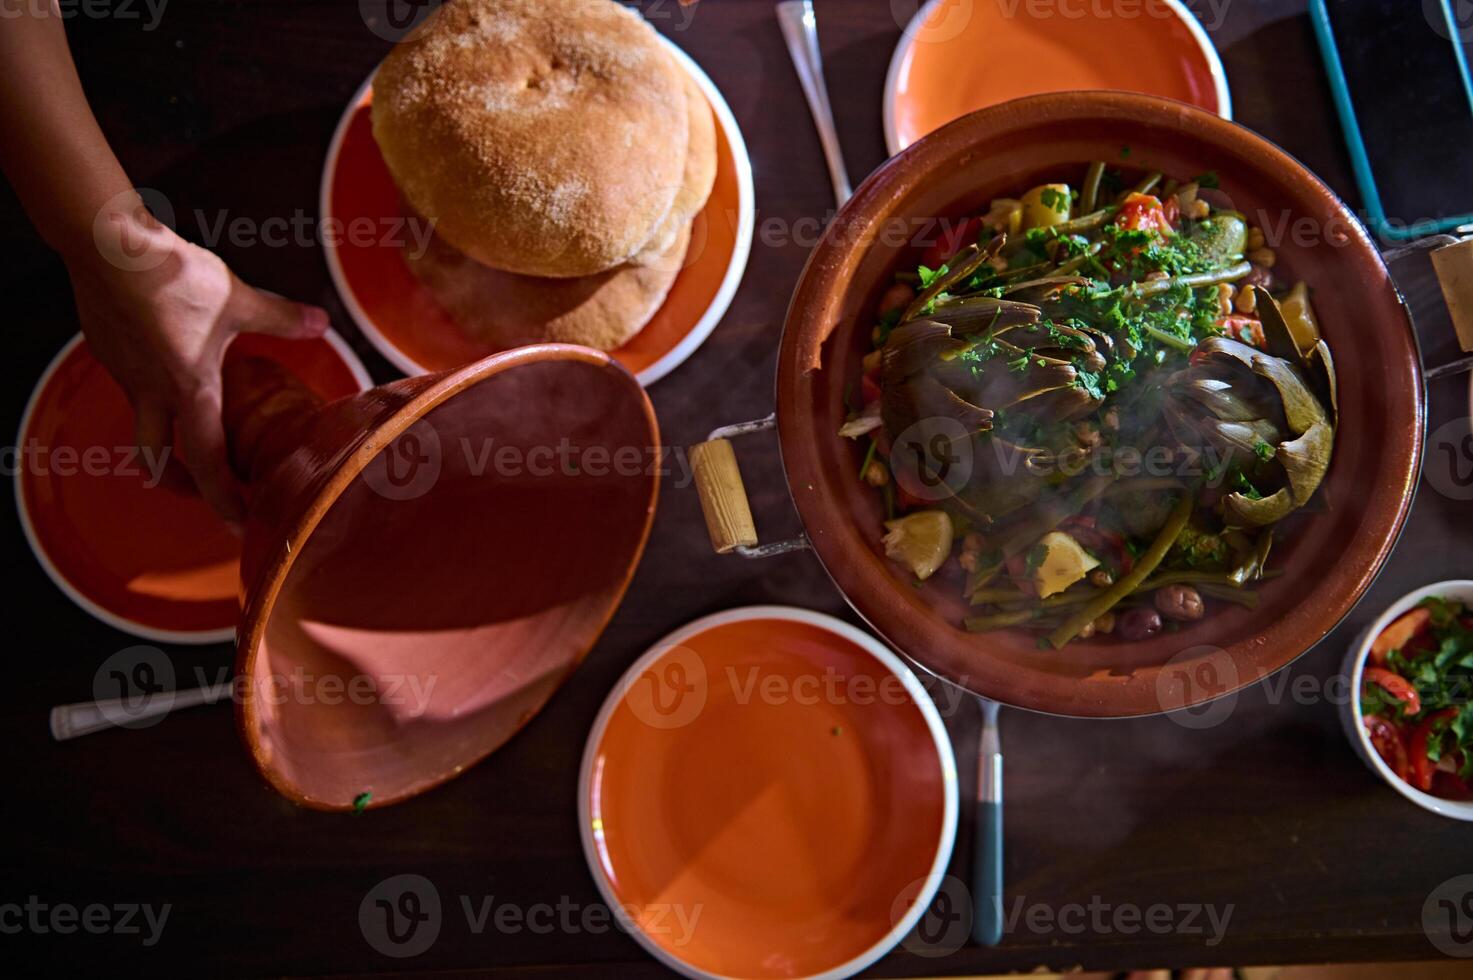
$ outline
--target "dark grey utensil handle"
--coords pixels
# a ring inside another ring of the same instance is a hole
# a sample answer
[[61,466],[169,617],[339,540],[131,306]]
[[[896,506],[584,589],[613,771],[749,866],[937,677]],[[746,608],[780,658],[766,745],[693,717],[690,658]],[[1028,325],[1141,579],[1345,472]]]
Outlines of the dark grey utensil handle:
[[[991,946],[1000,943],[1004,931],[1003,910],[1003,813],[1001,800],[995,802],[979,800],[974,818],[973,914],[972,937],[977,944]],[[994,764],[1000,767],[1001,761],[999,756]]]

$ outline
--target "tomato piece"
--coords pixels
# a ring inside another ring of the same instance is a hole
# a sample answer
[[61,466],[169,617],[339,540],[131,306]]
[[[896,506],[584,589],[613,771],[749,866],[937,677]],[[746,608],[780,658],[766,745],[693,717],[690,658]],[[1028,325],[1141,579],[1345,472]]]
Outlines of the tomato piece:
[[1421,711],[1421,703],[1419,693],[1409,680],[1390,670],[1379,667],[1367,667],[1364,672],[1364,680],[1368,683],[1376,684],[1397,700],[1403,703],[1407,715],[1415,715]]
[[1405,650],[1413,639],[1430,625],[1430,611],[1424,607],[1417,607],[1401,616],[1385,628],[1375,639],[1370,650],[1369,659],[1372,664],[1382,666],[1391,650]]
[[1460,776],[1465,759],[1462,749],[1454,749],[1446,753],[1433,775],[1431,793],[1444,799],[1463,800],[1473,799],[1473,787]]
[[1473,788],[1455,773],[1440,770],[1434,773],[1430,792],[1440,798],[1461,801],[1473,800]]
[[1178,222],[1180,215],[1180,208],[1178,200],[1175,196],[1167,198],[1163,205],[1163,212],[1168,224],[1174,228]]
[[875,377],[869,374],[864,374],[861,379],[861,396],[862,404],[867,405],[881,398],[881,388]]
[[1427,751],[1433,737],[1441,732],[1444,726],[1458,714],[1459,708],[1449,707],[1433,713],[1425,718],[1412,730],[1406,750],[1410,756],[1410,776],[1408,780],[1414,787],[1424,791],[1430,791],[1437,764],[1428,758]]
[[1363,723],[1373,746],[1382,759],[1399,779],[1406,780],[1408,776],[1408,766],[1407,749],[1400,732],[1390,720],[1376,715],[1370,715],[1363,718]]
[[1006,558],[1005,563],[1009,576],[1020,591],[1031,596],[1038,594],[1032,579],[1028,573],[1026,553],[1018,553]]
[[1164,236],[1172,234],[1174,230],[1159,199],[1151,195],[1133,192],[1125,198],[1115,219],[1117,225],[1128,230],[1154,231]]
[[922,257],[921,264],[932,270],[938,269],[964,247],[975,242],[980,232],[982,221],[980,217],[970,217],[958,224],[947,222],[941,222],[937,240],[927,248]]
[[1261,322],[1255,317],[1238,314],[1232,314],[1218,318],[1217,324],[1224,334],[1231,339],[1259,348],[1264,347],[1265,337]]
[[897,477],[895,481],[897,505],[903,510],[929,506],[932,502],[918,497],[906,490],[901,478]]

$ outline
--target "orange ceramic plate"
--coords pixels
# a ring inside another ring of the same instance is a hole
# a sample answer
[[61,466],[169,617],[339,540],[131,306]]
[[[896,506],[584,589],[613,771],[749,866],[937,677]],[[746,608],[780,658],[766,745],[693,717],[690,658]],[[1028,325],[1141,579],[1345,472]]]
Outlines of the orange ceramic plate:
[[[389,361],[410,375],[461,367],[498,350],[466,336],[420,285],[401,256],[412,231],[400,224],[402,207],[399,194],[371,132],[371,77],[357,94],[342,119],[330,145],[322,182],[320,208],[327,229],[343,229],[337,240],[326,240],[327,263],[338,293],[360,329]],[[660,311],[629,343],[610,353],[645,385],[653,383],[683,362],[704,342],[729,307],[747,263],[755,222],[755,198],[750,158],[735,119],[715,84],[683,51],[667,41],[666,47],[703,90],[717,119],[718,169],[711,199],[695,220],[685,265]]]
[[952,120],[984,107],[1024,96],[1065,90],[1104,89],[1133,91],[1173,98],[1231,118],[1230,97],[1222,64],[1202,25],[1179,0],[1145,0],[1129,7],[1072,0],[1039,6],[1026,0],[993,3],[968,0],[929,0],[907,25],[891,61],[884,94],[884,122],[888,151],[893,155]]
[[934,894],[950,857],[956,826],[957,792],[953,753],[936,709],[909,669],[874,638],[829,616],[771,605],[734,610],[704,618],[665,638],[632,666],[608,698],[590,735],[581,773],[579,807],[585,853],[603,895],[646,949],[677,972],[696,977],[835,977],[851,975],[878,959],[912,928]]
[[[25,452],[14,476],[19,517],[33,552],[56,585],[82,608],[113,627],[148,639],[177,643],[221,642],[231,640],[238,615],[240,541],[201,500],[157,486],[153,468],[134,451],[133,413],[123,393],[77,335],[55,357],[32,394],[21,423],[18,444]],[[281,361],[324,398],[334,399],[368,389],[370,380],[360,361],[335,333],[318,340],[292,341],[252,334],[238,336],[230,351],[264,355]]]

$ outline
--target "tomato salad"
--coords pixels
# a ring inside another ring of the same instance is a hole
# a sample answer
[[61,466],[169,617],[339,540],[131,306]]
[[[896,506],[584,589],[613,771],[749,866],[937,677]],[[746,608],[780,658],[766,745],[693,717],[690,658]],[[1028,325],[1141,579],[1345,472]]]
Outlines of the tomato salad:
[[1371,645],[1363,676],[1361,707],[1365,729],[1375,750],[1398,777],[1417,789],[1445,799],[1473,801],[1473,702],[1473,612],[1463,603],[1451,598],[1429,597],[1384,628]]

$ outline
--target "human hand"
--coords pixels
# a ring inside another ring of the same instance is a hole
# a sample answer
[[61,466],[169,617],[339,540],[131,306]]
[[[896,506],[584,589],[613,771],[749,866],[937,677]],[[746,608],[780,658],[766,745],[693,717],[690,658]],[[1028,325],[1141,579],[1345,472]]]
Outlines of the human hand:
[[236,525],[243,519],[242,491],[230,468],[223,425],[221,367],[226,348],[237,333],[252,332],[291,338],[320,336],[328,326],[327,312],[252,288],[237,278],[217,255],[184,240],[150,215],[136,196],[97,219],[94,248],[67,255],[78,314],[91,351],[121,385],[135,410],[135,435],[141,449],[161,460],[178,439],[178,456],[200,494],[221,516]]

